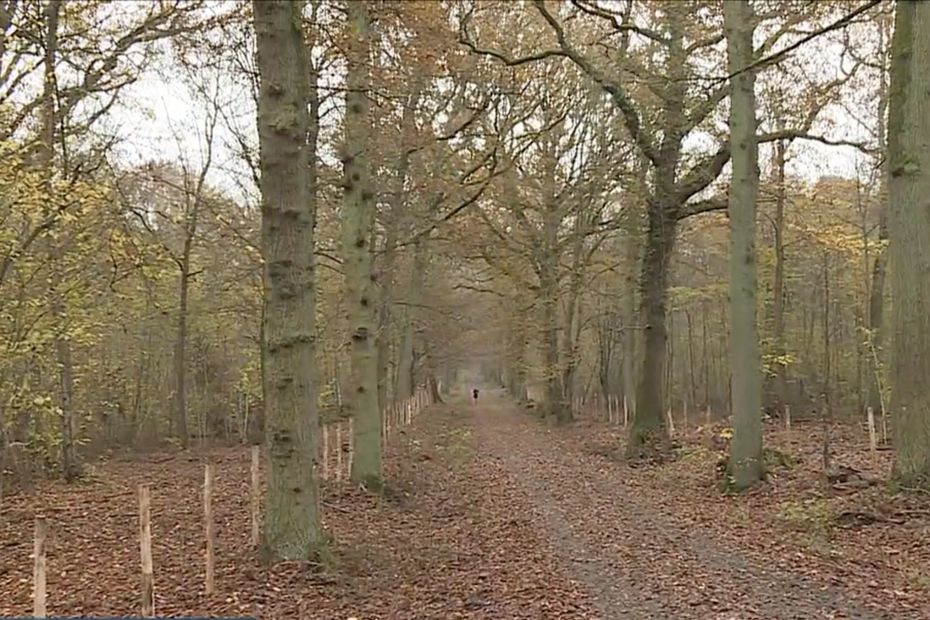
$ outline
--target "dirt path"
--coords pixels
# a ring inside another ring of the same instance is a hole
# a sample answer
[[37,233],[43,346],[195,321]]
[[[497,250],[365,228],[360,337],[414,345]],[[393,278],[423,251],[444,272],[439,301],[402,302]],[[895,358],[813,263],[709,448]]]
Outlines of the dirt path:
[[893,618],[890,614],[866,608],[839,584],[814,582],[807,575],[784,573],[713,541],[711,533],[679,519],[650,498],[643,498],[624,482],[622,467],[588,452],[566,432],[547,428],[508,402],[492,396],[475,409],[481,448],[494,468],[502,465],[510,478],[518,480],[531,499],[536,522],[571,574],[583,583],[604,620],[687,619],[758,619],[797,620],[837,618],[881,620]]

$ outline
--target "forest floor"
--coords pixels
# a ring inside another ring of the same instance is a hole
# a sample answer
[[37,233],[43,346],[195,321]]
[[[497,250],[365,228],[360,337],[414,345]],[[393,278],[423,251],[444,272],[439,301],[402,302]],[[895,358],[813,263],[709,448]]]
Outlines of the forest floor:
[[[632,619],[913,619],[930,617],[930,502],[926,497],[892,496],[884,485],[837,490],[822,482],[817,432],[800,426],[789,437],[771,429],[769,440],[800,460],[753,493],[734,498],[720,493],[714,471],[713,428],[691,429],[681,437],[681,458],[661,466],[631,469],[622,459],[622,429],[586,418],[569,428],[551,428],[505,399],[483,396],[480,405],[457,403],[433,407],[391,437],[384,463],[389,486],[383,498],[374,498],[343,483],[323,483],[324,521],[332,536],[331,559],[325,568],[292,564],[262,567],[249,543],[249,455],[246,448],[114,458],[93,467],[84,483],[70,487],[55,483],[6,497],[0,510],[0,616],[31,614],[32,519],[40,511],[48,517],[48,615],[122,615],[138,613],[139,569],[135,488],[142,482],[151,486],[157,615],[253,615],[263,618],[322,619]],[[203,593],[201,489],[204,462],[215,465],[216,594]],[[858,429],[833,433],[836,462],[867,470],[871,463]]]

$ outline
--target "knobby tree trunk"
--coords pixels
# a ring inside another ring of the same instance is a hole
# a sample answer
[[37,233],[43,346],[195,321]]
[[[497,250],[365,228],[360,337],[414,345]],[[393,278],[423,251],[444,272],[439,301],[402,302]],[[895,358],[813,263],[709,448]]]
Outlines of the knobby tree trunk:
[[891,264],[892,320],[894,331],[892,355],[892,410],[895,417],[894,431],[895,457],[894,475],[901,483],[911,486],[930,487],[930,393],[927,389],[927,378],[930,373],[930,259],[930,163],[930,99],[927,95],[930,84],[930,3],[906,0],[897,2],[892,49],[888,128],[889,216],[889,256]]
[[758,188],[758,153],[755,116],[754,71],[748,68],[753,59],[752,43],[755,19],[751,5],[740,0],[730,0],[724,3],[724,22],[728,51],[728,70],[731,75],[738,73],[732,80],[729,122],[732,151],[732,178],[729,196],[730,245],[729,250],[729,279],[730,355],[734,436],[730,445],[729,472],[735,490],[750,488],[763,477],[762,439],[762,373],[756,317],[757,278],[755,241]]
[[[664,383],[667,360],[667,332],[666,321],[670,263],[675,247],[678,221],[682,215],[684,204],[693,193],[693,187],[684,188],[678,178],[682,147],[682,127],[686,122],[685,110],[686,84],[683,80],[686,54],[684,50],[684,17],[680,12],[670,11],[666,16],[669,28],[668,57],[669,81],[664,90],[667,101],[662,124],[663,136],[657,148],[652,149],[651,156],[654,173],[652,191],[647,199],[647,230],[641,265],[640,288],[640,322],[643,327],[641,369],[638,378],[636,403],[627,450],[628,457],[637,458],[666,452],[669,446],[666,424]],[[703,176],[716,176],[708,170]]]
[[640,277],[640,320],[643,330],[643,353],[636,394],[636,399],[627,451],[629,456],[634,458],[650,456],[652,451],[665,449],[668,439],[665,423],[665,400],[664,387],[667,341],[666,314],[669,266],[674,247],[677,221],[666,207],[652,204],[648,210],[648,224]]
[[351,389],[347,399],[349,415],[354,419],[355,449],[351,475],[352,481],[379,492],[382,485],[381,456],[381,413],[378,400],[378,367],[375,343],[376,322],[370,246],[373,209],[373,196],[368,151],[371,135],[368,98],[369,94],[371,33],[368,1],[348,2],[347,84],[346,101],[345,138],[342,155],[344,172],[343,255],[346,277],[346,300],[351,341]]
[[307,560],[317,558],[323,544],[319,507],[317,436],[319,421],[316,399],[314,230],[316,213],[316,195],[311,190],[310,171],[307,138],[311,124],[308,111],[311,69],[302,26],[303,2],[254,0],[253,15],[260,86],[258,105],[262,207],[262,247],[265,261],[263,279],[263,384],[267,446],[269,461],[263,539],[264,555],[271,560]]

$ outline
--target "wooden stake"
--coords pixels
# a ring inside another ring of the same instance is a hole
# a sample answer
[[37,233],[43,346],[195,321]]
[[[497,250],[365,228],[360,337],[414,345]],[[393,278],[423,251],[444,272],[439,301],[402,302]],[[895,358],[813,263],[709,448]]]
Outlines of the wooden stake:
[[214,593],[215,585],[214,580],[215,576],[214,537],[214,529],[212,505],[213,479],[213,469],[211,464],[205,464],[204,471],[203,501],[204,517],[205,552],[205,591],[208,596]]
[[607,408],[607,418],[608,424],[613,424],[613,416],[614,414],[612,404],[612,396],[608,395],[606,404]]
[[887,427],[887,413],[884,405],[884,401],[882,401],[881,408],[881,414],[882,436],[882,444],[886,446],[888,442]]
[[874,412],[872,407],[867,407],[867,421],[869,437],[870,451],[873,468],[877,468],[878,464],[877,445],[877,436]]
[[350,418],[348,423],[349,427],[348,435],[349,435],[348,468],[349,476],[350,478],[353,465],[354,457],[354,418]]
[[321,456],[322,464],[322,477],[325,481],[329,479],[329,434],[328,425],[322,425],[322,458]]
[[139,494],[140,536],[140,548],[142,579],[141,588],[141,616],[146,617],[154,617],[154,586],[151,535],[150,494],[148,485],[139,485]]
[[790,432],[791,428],[791,416],[790,405],[786,404],[785,407],[785,430]]
[[257,547],[260,539],[260,505],[260,446],[252,446],[251,453],[251,542],[253,547]]
[[706,408],[705,415],[705,422],[707,426],[710,426],[711,422],[711,409],[709,403]]
[[667,415],[669,432],[670,436],[675,434],[675,427],[671,409],[670,406],[667,410]]
[[47,523],[45,517],[36,517],[34,525],[35,529],[34,540],[34,609],[33,616],[37,618],[45,618],[47,612],[46,597],[47,593],[46,582],[47,565],[46,554]]
[[340,422],[336,424],[336,481],[340,483],[343,479],[342,454],[342,423]]
[[628,398],[626,394],[624,394],[623,399],[623,428],[627,428],[628,424],[629,417],[629,413]]

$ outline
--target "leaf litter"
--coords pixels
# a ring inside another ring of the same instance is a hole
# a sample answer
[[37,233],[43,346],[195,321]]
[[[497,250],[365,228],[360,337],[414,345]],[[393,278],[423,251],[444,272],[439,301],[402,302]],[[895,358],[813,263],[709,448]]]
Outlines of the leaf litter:
[[[722,494],[714,470],[720,452],[718,427],[691,427],[678,434],[679,458],[659,466],[631,468],[623,462],[623,430],[588,418],[566,429],[552,429],[504,399],[487,399],[480,405],[438,405],[393,436],[385,454],[386,492],[378,498],[343,483],[323,482],[323,523],[332,541],[326,568],[287,562],[263,567],[249,543],[249,454],[245,447],[118,459],[99,464],[87,482],[72,487],[50,482],[34,492],[7,496],[0,510],[0,615],[31,614],[33,515],[41,513],[49,518],[48,585],[50,615],[123,615],[139,613],[137,484],[151,485],[157,614],[162,615],[254,615],[260,618],[341,619],[554,619],[797,620],[837,618],[872,620],[930,618],[927,500],[922,497],[893,498],[881,484],[835,490],[818,469],[816,432],[801,428],[788,437],[770,431],[766,442],[799,460],[755,491],[737,497]],[[215,467],[216,594],[203,592],[202,466],[207,461]],[[833,437],[836,459],[857,472],[871,469],[853,429],[839,430]],[[890,455],[882,452],[880,467],[888,468]]]

